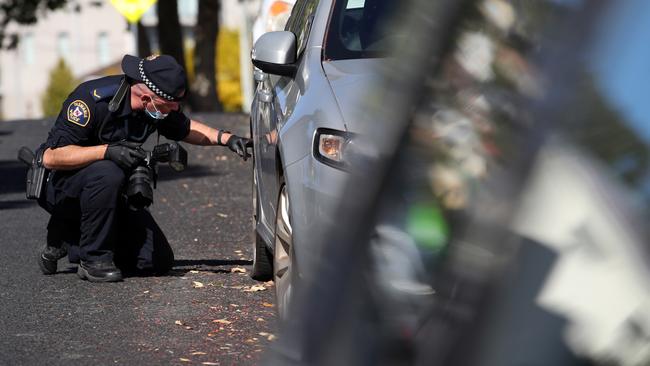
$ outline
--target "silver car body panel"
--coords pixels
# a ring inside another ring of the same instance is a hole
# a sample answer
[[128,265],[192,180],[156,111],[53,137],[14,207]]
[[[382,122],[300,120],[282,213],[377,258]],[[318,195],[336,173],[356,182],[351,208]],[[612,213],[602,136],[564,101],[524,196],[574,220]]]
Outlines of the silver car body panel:
[[323,68],[338,105],[347,130],[354,132],[358,131],[355,125],[356,114],[362,113],[358,106],[362,105],[359,98],[365,98],[367,94],[363,92],[378,86],[379,79],[377,75],[384,59],[377,58],[375,59],[356,59],[332,61],[327,61],[322,63]]
[[374,59],[331,61],[322,62],[323,45],[333,1],[321,0],[316,11],[305,51],[298,60],[299,65],[294,78],[270,75],[258,84],[251,111],[251,126],[254,140],[255,164],[254,171],[258,184],[258,202],[260,209],[260,217],[256,229],[272,252],[276,208],[280,187],[281,174],[289,191],[295,261],[300,269],[312,265],[307,261],[315,259],[323,248],[315,248],[314,236],[324,234],[319,231],[324,223],[336,219],[334,203],[347,178],[348,173],[322,163],[313,156],[314,139],[317,128],[326,128],[343,131],[354,127],[357,99],[372,83],[378,60]]

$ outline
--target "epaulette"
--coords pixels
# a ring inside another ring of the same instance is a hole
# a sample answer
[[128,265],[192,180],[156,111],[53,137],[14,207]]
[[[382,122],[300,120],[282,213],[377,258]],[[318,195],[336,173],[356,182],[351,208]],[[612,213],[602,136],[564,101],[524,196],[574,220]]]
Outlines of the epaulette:
[[113,97],[117,91],[119,87],[119,83],[109,85],[100,87],[91,90],[90,93],[93,98],[94,102],[100,102],[98,101],[109,99]]

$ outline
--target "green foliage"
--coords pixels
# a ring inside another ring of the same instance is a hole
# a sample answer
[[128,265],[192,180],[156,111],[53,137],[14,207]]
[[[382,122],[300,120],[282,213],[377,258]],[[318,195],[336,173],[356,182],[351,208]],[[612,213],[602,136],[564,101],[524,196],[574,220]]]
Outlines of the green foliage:
[[217,43],[216,72],[217,89],[219,98],[225,111],[230,112],[240,111],[242,106],[242,93],[240,81],[239,36],[239,31],[222,28],[219,32]]
[[[13,22],[20,24],[33,24],[37,22],[39,15],[43,14],[47,11],[52,11],[63,7],[69,0],[2,0],[0,3],[0,48],[6,47],[10,49],[16,47],[18,38],[14,35],[11,37],[5,37],[5,27],[9,24]],[[10,38],[7,43],[5,38]]]
[[50,117],[58,115],[63,103],[70,93],[73,91],[77,84],[72,72],[63,59],[59,59],[57,65],[51,70],[48,85],[41,99],[41,103],[44,116]]

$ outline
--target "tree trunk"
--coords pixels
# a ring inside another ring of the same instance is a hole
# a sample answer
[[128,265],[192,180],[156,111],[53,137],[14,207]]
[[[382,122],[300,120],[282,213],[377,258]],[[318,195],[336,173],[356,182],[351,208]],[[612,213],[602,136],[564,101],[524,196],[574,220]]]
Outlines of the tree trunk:
[[182,30],[179,19],[177,0],[162,0],[156,2],[158,18],[158,23],[157,30],[161,54],[169,55],[175,58],[180,65],[185,66]]
[[190,103],[194,110],[199,111],[221,111],[222,107],[219,101],[216,86],[215,76],[216,44],[219,27],[219,23],[220,1],[210,0],[199,0],[198,17],[195,29],[195,36],[194,63],[195,77],[191,88]]
[[151,48],[147,31],[140,20],[137,24],[138,48],[138,57],[146,57],[152,54]]

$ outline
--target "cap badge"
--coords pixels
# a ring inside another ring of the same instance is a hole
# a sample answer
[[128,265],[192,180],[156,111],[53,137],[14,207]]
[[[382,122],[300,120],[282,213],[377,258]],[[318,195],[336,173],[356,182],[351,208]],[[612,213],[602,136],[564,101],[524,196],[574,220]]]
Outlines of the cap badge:
[[154,60],[160,56],[157,54],[153,54],[151,55],[146,57],[145,59],[148,61],[150,61]]

